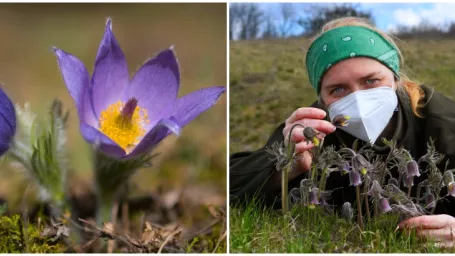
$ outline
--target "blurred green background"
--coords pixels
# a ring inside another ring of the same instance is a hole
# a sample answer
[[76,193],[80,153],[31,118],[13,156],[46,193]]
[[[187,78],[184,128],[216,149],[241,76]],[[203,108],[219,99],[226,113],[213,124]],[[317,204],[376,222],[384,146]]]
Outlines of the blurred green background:
[[[159,4],[155,3],[133,4],[84,4],[0,4],[0,80],[4,89],[14,103],[22,104],[29,102],[33,110],[39,114],[44,114],[48,109],[53,99],[58,98],[62,100],[66,109],[70,110],[68,137],[72,190],[82,192],[91,185],[92,170],[88,146],[79,133],[77,112],[60,74],[51,46],[65,50],[81,59],[91,74],[99,44],[104,32],[106,18],[111,16],[113,23],[113,31],[125,54],[130,72],[133,73],[149,58],[173,44],[180,65],[181,79],[180,96],[202,88],[217,85],[226,85],[226,4]],[[138,193],[154,191],[160,187],[165,191],[183,187],[194,191],[194,200],[199,200],[201,204],[225,205],[226,189],[226,95],[224,93],[213,107],[185,127],[180,137],[171,136],[164,140],[154,152],[162,153],[155,159],[153,167],[139,171],[132,181],[139,186],[134,190]],[[3,163],[0,175],[0,196],[8,199],[10,205],[14,206],[18,204],[27,183],[16,169],[7,163]]]
[[[297,108],[310,105],[317,99],[315,91],[310,85],[304,62],[306,51],[310,44],[308,38],[292,38],[286,39],[239,41],[231,41],[230,46],[230,127],[230,154],[241,151],[256,150],[264,145],[274,130],[292,114]],[[411,39],[401,40],[397,39],[397,43],[404,57],[403,71],[413,80],[429,86],[455,101],[455,39]]]

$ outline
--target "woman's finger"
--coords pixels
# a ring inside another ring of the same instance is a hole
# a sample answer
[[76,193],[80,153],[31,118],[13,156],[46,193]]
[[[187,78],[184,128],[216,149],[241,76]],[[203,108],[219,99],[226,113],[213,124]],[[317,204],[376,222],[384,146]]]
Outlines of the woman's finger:
[[[325,120],[309,119],[302,119],[286,126],[283,131],[284,131],[283,134],[289,134],[289,132],[294,125],[299,124],[304,126],[305,127],[311,127],[315,129],[319,132],[321,132],[325,134],[329,134],[335,131],[336,127],[331,123]],[[299,126],[298,126],[293,129],[293,131],[299,128],[303,129],[303,127]]]
[[455,218],[449,215],[441,214],[443,215],[427,215],[410,218],[404,221],[399,224],[399,228],[411,228],[432,229],[440,229],[446,227],[451,226],[455,227]]
[[301,153],[309,150],[314,147],[314,144],[308,141],[301,141],[301,142],[296,144],[295,147],[295,151],[299,153]]
[[444,227],[446,228],[436,229],[417,229],[416,232],[417,235],[428,239],[436,242],[445,241],[455,241],[455,229],[454,231],[452,227]]
[[294,123],[296,121],[303,119],[321,119],[325,117],[326,116],[326,112],[322,110],[317,108],[307,107],[303,107],[294,111],[291,115],[286,121],[286,125]]

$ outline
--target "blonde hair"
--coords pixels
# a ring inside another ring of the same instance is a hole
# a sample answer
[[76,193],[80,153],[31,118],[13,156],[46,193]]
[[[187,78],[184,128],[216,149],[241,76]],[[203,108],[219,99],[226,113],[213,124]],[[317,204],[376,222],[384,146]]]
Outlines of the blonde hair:
[[[404,61],[403,56],[392,37],[374,27],[368,20],[362,18],[352,17],[345,17],[330,21],[324,25],[319,33],[311,39],[311,43],[315,40],[321,35],[326,32],[332,29],[344,26],[361,26],[366,27],[377,32],[393,45],[397,49],[400,60],[400,65],[402,68]],[[400,70],[399,81],[397,90],[405,91],[409,97],[409,101],[411,105],[412,111],[416,117],[422,117],[418,110],[423,107],[424,104],[420,101],[425,97],[425,94],[419,83],[410,79]]]

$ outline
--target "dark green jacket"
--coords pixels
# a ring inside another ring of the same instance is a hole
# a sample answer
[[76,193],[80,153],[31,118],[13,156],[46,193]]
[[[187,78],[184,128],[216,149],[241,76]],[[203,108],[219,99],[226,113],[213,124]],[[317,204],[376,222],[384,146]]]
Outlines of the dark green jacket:
[[[397,122],[394,134],[387,139],[396,140],[398,145],[408,149],[415,160],[426,154],[428,140],[432,137],[435,141],[436,150],[446,156],[440,167],[443,171],[446,160],[449,160],[449,169],[455,168],[455,102],[439,93],[434,92],[427,87],[422,86],[426,95],[424,101],[425,105],[420,111],[424,118],[416,118],[408,108],[401,107],[406,101],[407,95],[398,94],[399,106],[395,113]],[[255,152],[242,152],[233,154],[230,158],[230,201],[235,204],[248,202],[254,196],[263,200],[266,205],[277,208],[281,206],[280,189],[274,190],[267,182],[269,178],[276,170],[270,156],[265,150],[276,141],[284,141],[282,131],[284,127],[284,123],[275,129],[265,146]],[[346,200],[354,204],[355,198],[355,190],[353,186],[349,186],[349,179],[348,175],[341,176],[339,172],[333,172],[327,180],[327,189],[336,189],[329,203],[339,207]],[[338,148],[342,143],[350,147],[356,138],[339,129],[325,137],[324,146],[334,145]],[[455,200],[450,195],[447,200],[439,201],[435,213],[440,214],[445,213],[455,216]],[[384,155],[388,153],[388,147],[375,145],[376,154]],[[297,186],[305,174],[302,175],[289,182],[289,189]],[[416,184],[427,177],[423,174],[419,177],[415,177],[414,183]],[[441,192],[441,196],[447,195],[447,191],[444,187]],[[314,103],[313,107],[323,108]],[[415,186],[412,194],[415,195]]]

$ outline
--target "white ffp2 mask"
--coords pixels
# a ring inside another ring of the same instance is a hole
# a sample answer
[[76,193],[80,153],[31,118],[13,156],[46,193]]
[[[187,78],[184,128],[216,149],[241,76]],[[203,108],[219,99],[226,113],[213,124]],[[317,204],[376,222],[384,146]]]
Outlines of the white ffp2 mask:
[[386,86],[363,90],[360,90],[350,94],[330,105],[328,109],[331,122],[338,115],[342,115],[349,116],[348,125],[344,127],[340,127],[338,128],[364,141],[374,143],[390,121],[398,104],[397,96],[394,90],[390,87]]

